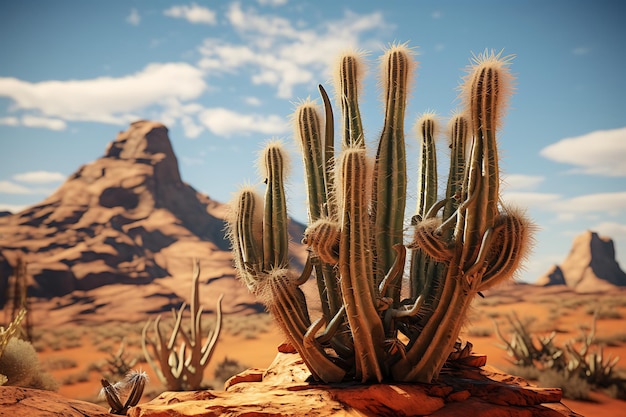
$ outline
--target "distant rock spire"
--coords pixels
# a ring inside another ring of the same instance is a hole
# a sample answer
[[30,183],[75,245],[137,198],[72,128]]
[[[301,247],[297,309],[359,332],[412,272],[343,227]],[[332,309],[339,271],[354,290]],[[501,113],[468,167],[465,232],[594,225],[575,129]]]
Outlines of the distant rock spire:
[[591,292],[608,290],[616,286],[626,286],[626,274],[620,267],[615,257],[615,247],[612,239],[598,235],[598,233],[591,231],[586,231],[575,238],[570,251],[568,255],[560,265],[556,265],[537,281],[537,285],[566,285],[580,292]]

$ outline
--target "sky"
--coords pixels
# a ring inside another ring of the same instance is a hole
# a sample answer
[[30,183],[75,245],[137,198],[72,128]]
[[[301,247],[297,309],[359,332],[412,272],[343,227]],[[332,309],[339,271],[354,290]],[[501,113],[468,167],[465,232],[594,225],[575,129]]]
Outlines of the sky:
[[[432,110],[439,115],[443,133],[449,115],[460,106],[458,87],[473,54],[489,50],[515,56],[510,67],[517,81],[499,136],[504,201],[524,209],[538,227],[533,253],[519,279],[532,282],[566,257],[575,236],[589,229],[614,239],[619,265],[626,267],[626,46],[626,2],[591,0],[464,1],[272,0],[225,1],[113,0],[104,2],[31,0],[0,2],[0,210],[18,211],[41,201],[82,165],[103,156],[108,143],[134,121],[145,118],[166,124],[184,181],[218,201],[227,202],[242,183],[261,183],[254,163],[263,144],[273,138],[282,139],[292,154],[288,187],[290,216],[306,222],[303,168],[293,140],[290,118],[299,99],[318,98],[317,85],[322,83],[332,92],[332,67],[337,54],[353,47],[367,52],[369,68],[363,83],[361,108],[368,145],[373,146],[383,125],[378,79],[378,58],[390,44],[407,42],[415,51],[418,64],[406,116],[409,180],[407,217],[414,211],[419,143],[413,126],[419,115]],[[438,142],[441,192],[447,175],[445,133]]]

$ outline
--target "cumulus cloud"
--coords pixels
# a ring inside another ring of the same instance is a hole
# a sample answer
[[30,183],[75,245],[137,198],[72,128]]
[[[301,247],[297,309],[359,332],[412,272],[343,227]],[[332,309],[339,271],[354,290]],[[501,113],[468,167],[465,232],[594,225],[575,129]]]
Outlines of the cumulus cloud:
[[309,28],[296,27],[289,19],[269,14],[262,14],[252,9],[244,9],[240,3],[236,2],[229,7],[226,16],[230,24],[240,36],[240,42],[232,42],[213,38],[207,39],[199,49],[202,56],[199,62],[200,67],[216,72],[250,71],[249,78],[255,84],[269,85],[276,88],[278,96],[282,98],[292,98],[294,86],[312,83],[314,79],[329,78],[328,69],[337,53],[351,46],[363,46],[363,39],[366,35],[388,27],[381,13],[377,12],[362,15],[347,11],[342,19],[325,22],[321,27]]
[[601,222],[591,227],[590,229],[597,232],[601,235],[610,237],[613,239],[626,239],[626,224],[624,224],[613,222]]
[[626,212],[626,192],[610,192],[608,193],[598,193],[579,196],[561,200],[554,204],[553,208],[558,211],[566,213],[593,213],[604,212],[613,215],[617,215],[622,212]]
[[141,22],[141,18],[137,9],[133,8],[134,9],[131,9],[130,13],[126,18],[126,22],[134,26],[138,26]]
[[52,190],[45,188],[32,188],[10,181],[4,180],[0,180],[0,193],[9,194],[23,195],[36,194],[49,194]]
[[519,192],[511,192],[503,191],[502,196],[502,200],[508,205],[521,208],[536,209],[552,211],[555,203],[559,202],[562,197],[558,194],[549,193],[527,192],[517,191]]
[[37,184],[42,184],[60,182],[65,180],[66,176],[59,172],[52,172],[40,170],[41,171],[33,171],[16,174],[11,177],[15,180],[21,182]]
[[216,12],[208,8],[200,6],[194,3],[189,6],[187,5],[181,5],[173,6],[163,12],[163,15],[174,18],[184,19],[193,24],[202,24],[215,25],[217,22]]
[[626,133],[626,127],[616,129],[595,131],[581,136],[563,139],[542,149],[539,154],[549,159],[558,162],[576,166],[571,172],[614,177],[626,176]]
[[65,121],[57,118],[53,118],[41,117],[30,115],[25,115],[21,117],[21,124],[26,127],[43,128],[54,130],[65,130],[67,126]]
[[542,176],[529,175],[521,174],[508,174],[503,179],[503,188],[507,190],[533,190],[541,183],[546,179]]
[[0,125],[11,126],[19,126],[20,122],[18,117],[12,116],[7,116],[9,117],[4,117],[0,118]]
[[0,211],[8,211],[12,213],[17,213],[23,210],[29,206],[24,205],[14,204],[10,204],[0,203]]
[[224,108],[209,108],[200,113],[199,118],[200,122],[209,130],[217,135],[230,136],[234,134],[240,134],[261,133],[267,135],[274,135],[283,134],[289,131],[289,126],[286,120],[276,115],[271,115],[267,116],[255,114],[246,114],[240,113]]
[[256,97],[250,96],[244,98],[244,102],[249,105],[252,106],[260,106],[262,103],[260,99]]
[[287,4],[288,1],[286,0],[257,0],[260,5],[265,6],[278,6]]
[[118,78],[108,77],[80,80],[30,82],[8,77],[0,77],[0,97],[9,97],[13,102],[12,110],[35,111],[36,115],[30,114],[24,115],[21,120],[22,125],[59,129],[66,128],[62,121],[88,121],[115,124],[125,124],[139,118],[138,113],[150,106],[157,104],[166,104],[174,100],[192,100],[201,95],[207,87],[201,70],[186,63],[151,63],[139,72]]

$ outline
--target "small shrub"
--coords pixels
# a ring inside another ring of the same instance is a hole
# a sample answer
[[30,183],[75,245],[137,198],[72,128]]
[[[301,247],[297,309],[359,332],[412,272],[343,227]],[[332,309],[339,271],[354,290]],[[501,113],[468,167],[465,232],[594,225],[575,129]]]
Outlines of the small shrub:
[[0,359],[0,374],[5,375],[8,379],[6,385],[26,387],[31,380],[39,370],[39,364],[37,354],[34,348],[29,342],[15,338],[11,338],[6,345],[3,353]]
[[585,379],[577,375],[572,375],[562,371],[548,369],[539,373],[538,382],[540,386],[547,387],[559,387],[562,389],[564,397],[569,399],[586,401],[589,400],[589,394],[592,389],[592,385],[588,383]]
[[217,364],[214,373],[214,379],[219,385],[223,385],[228,379],[237,374],[249,368],[248,366],[242,364],[236,360],[225,357],[223,361]]
[[69,369],[77,367],[77,361],[73,359],[65,357],[60,357],[58,358],[52,358],[45,361],[43,365],[47,370],[58,370]]
[[473,337],[489,337],[493,334],[493,330],[491,327],[485,326],[474,326],[470,328],[469,328],[467,332],[468,336]]
[[35,348],[29,342],[15,338],[11,338],[6,345],[3,353],[0,357],[0,374],[6,376],[7,380],[4,385],[17,386],[55,391],[58,387],[58,385],[51,375],[46,372],[42,371]]

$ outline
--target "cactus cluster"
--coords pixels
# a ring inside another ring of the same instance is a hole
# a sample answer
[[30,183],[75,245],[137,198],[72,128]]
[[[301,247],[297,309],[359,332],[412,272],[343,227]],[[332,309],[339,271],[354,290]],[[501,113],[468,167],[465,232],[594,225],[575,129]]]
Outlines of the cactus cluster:
[[[315,379],[329,382],[352,380],[363,382],[388,380],[430,382],[437,377],[446,363],[459,356],[457,339],[471,301],[476,294],[513,275],[527,251],[531,226],[522,214],[501,204],[499,190],[499,174],[496,133],[510,90],[509,59],[489,51],[474,57],[463,86],[465,110],[453,116],[450,122],[450,170],[445,197],[438,199],[435,141],[438,120],[430,113],[418,119],[417,127],[422,137],[417,213],[411,218],[412,236],[408,245],[404,243],[407,190],[407,170],[404,119],[415,64],[412,50],[405,45],[392,45],[381,59],[381,80],[385,119],[380,138],[369,156],[359,108],[358,96],[364,67],[362,54],[349,52],[341,56],[335,69],[337,101],[341,110],[341,145],[334,144],[334,116],[329,97],[321,85],[322,107],[309,99],[299,104],[294,113],[295,137],[301,148],[307,186],[309,222],[303,241],[309,248],[309,256],[301,274],[288,267],[288,222],[285,192],[286,152],[276,140],[268,144],[259,159],[266,188],[264,199],[250,185],[243,188],[233,197],[228,225],[236,267],[250,290],[262,298],[289,340],[302,357]],[[321,316],[312,321],[301,285],[314,276],[321,300]],[[409,258],[408,278],[403,276]]]

